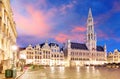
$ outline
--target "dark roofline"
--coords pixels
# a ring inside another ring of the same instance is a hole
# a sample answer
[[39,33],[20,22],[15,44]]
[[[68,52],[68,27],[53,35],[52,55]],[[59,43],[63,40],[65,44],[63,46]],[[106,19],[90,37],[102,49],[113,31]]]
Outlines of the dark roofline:
[[19,51],[27,49],[24,47],[24,48],[20,48],[18,49]]
[[97,51],[104,51],[104,47],[102,46],[97,46]]
[[86,44],[79,43],[71,42],[71,48],[74,49],[79,49],[84,50],[88,50],[87,46],[86,45]]
[[49,46],[55,46],[55,44],[58,48],[60,46],[56,43],[49,43]]

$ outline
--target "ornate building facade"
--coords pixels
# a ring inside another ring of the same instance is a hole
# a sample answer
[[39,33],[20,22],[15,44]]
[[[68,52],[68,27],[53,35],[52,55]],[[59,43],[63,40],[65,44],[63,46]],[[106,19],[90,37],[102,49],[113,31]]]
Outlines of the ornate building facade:
[[87,36],[86,43],[84,44],[72,42],[69,40],[65,43],[64,53],[65,55],[65,65],[68,66],[76,66],[89,65],[102,64],[106,63],[106,45],[104,46],[98,46],[96,45],[97,41],[96,36],[94,29],[94,23],[91,10],[90,8],[89,10],[87,22],[87,31],[86,38]]
[[0,67],[4,67],[2,68],[3,70],[10,67],[10,63],[9,60],[12,59],[12,50],[11,46],[15,44],[16,44],[16,40],[17,34],[14,20],[13,19],[13,15],[10,4],[10,0],[0,0]]
[[119,52],[116,48],[112,54],[112,52],[108,53],[107,59],[108,61],[108,63],[120,63],[120,50]]
[[25,50],[20,51],[20,59],[25,59],[26,60],[26,64],[35,64],[39,65],[54,66],[62,66],[63,65],[64,57],[63,51],[61,50],[58,44],[54,43],[49,43],[49,44],[46,42],[42,44],[39,44],[33,47],[34,46],[30,45],[24,49]]

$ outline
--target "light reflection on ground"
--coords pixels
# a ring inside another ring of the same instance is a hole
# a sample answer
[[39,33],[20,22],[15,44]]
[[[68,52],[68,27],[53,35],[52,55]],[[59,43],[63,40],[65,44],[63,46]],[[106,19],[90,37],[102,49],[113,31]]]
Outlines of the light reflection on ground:
[[86,67],[70,67],[72,68],[66,67],[68,68],[64,67],[47,67],[44,69],[42,69],[38,71],[27,72],[22,76],[18,79],[119,79],[119,75],[120,69],[112,69],[102,68]]

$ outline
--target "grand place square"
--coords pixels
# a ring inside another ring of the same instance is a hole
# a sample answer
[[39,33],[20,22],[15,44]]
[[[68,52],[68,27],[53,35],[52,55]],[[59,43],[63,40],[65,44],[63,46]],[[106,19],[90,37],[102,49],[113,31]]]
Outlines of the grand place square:
[[59,1],[51,0],[0,0],[0,79],[119,79],[120,65],[120,50],[119,46],[120,40],[119,34],[120,32],[116,30],[119,29],[120,24],[119,21],[120,7],[119,5],[120,1],[114,1],[110,0],[110,2],[104,1],[106,0],[100,1],[101,0],[96,1],[92,1],[86,0],[87,1],[77,0],[61,0]]

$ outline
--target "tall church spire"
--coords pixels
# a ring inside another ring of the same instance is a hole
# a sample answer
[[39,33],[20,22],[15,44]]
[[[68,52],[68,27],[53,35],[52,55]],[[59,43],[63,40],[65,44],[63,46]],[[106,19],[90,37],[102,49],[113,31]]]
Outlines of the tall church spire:
[[91,7],[90,9],[89,7],[89,12],[88,17],[92,17]]
[[87,22],[87,40],[86,44],[89,50],[96,50],[96,35],[94,31],[94,24],[92,14],[91,8],[89,8],[89,10]]

